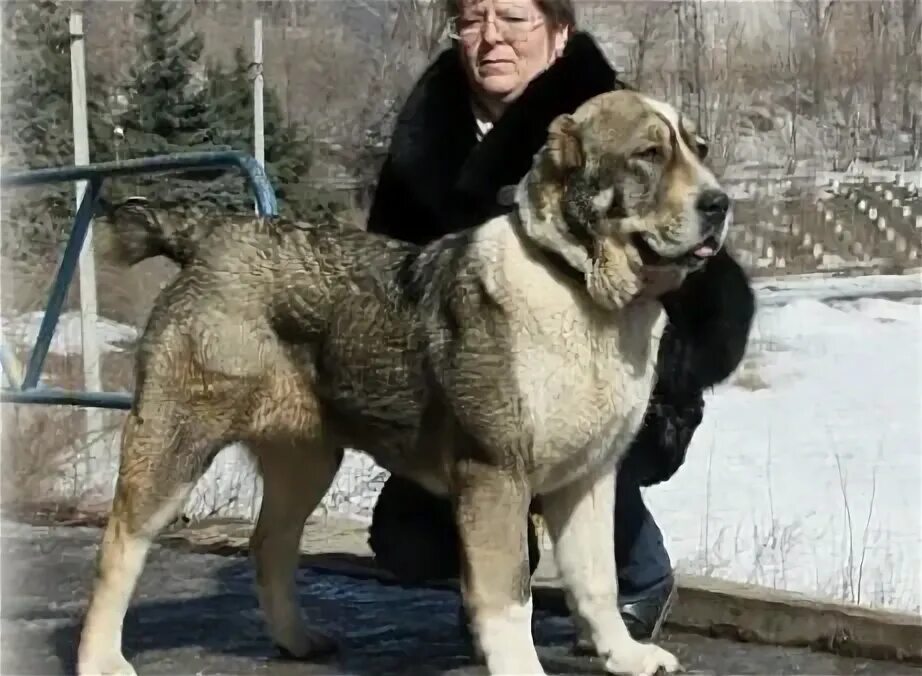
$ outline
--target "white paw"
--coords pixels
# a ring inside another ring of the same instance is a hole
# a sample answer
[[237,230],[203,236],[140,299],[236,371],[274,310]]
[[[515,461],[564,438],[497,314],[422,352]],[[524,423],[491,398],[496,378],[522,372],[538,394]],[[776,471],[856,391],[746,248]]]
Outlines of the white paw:
[[607,658],[605,667],[607,672],[621,676],[653,676],[659,673],[668,674],[680,672],[682,668],[677,658],[669,652],[655,645],[635,642],[631,646],[621,651],[611,653]]
[[116,654],[105,656],[96,656],[80,657],[77,670],[78,676],[137,676],[135,669],[132,666],[121,654]]

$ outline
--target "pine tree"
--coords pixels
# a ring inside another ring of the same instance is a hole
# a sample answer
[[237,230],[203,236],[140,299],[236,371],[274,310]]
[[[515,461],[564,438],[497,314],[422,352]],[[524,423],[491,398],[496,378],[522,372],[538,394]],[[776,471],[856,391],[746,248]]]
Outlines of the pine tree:
[[[205,79],[197,76],[204,47],[202,36],[189,29],[188,25],[193,7],[181,0],[138,0],[134,10],[134,19],[138,32],[134,41],[138,52],[129,69],[126,85],[127,107],[117,118],[124,135],[124,156],[134,158],[214,149]],[[204,172],[194,171],[161,175],[143,174],[115,184],[110,192],[116,198],[127,192],[153,197],[165,208],[185,209],[206,208],[220,204],[223,198],[220,190],[215,191],[214,180],[225,172],[215,171]],[[237,189],[246,193],[245,183]]]
[[[3,11],[3,81],[2,142],[5,167],[9,170],[72,166],[74,161],[69,22],[70,11],[67,4],[53,0],[9,3]],[[4,207],[5,233],[3,240],[3,256],[21,260],[36,256],[55,256],[66,240],[75,209],[73,185],[69,184],[49,184],[32,189],[17,189]],[[102,81],[87,62],[87,101],[90,162],[110,160],[113,155],[113,126],[105,108],[106,98]]]
[[135,43],[138,49],[137,56],[129,71],[128,88],[130,92],[128,108],[119,118],[129,152],[134,157],[202,149],[211,145],[208,127],[206,93],[202,84],[194,81],[194,70],[203,52],[203,39],[196,33],[190,33],[185,29],[192,10],[188,4],[171,0],[139,0],[133,14],[139,30]]

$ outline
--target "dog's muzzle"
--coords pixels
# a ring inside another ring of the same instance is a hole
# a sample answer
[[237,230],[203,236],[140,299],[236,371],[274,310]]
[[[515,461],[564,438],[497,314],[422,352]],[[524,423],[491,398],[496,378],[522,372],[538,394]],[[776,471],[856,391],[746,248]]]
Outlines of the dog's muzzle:
[[700,240],[682,254],[675,256],[666,256],[659,253],[654,245],[641,233],[635,233],[632,237],[633,242],[639,253],[644,264],[649,266],[678,265],[690,269],[696,269],[718,253],[723,246],[727,235],[731,218],[731,202],[729,197],[723,190],[710,188],[701,192],[696,201],[695,208],[700,224]]
[[718,189],[706,189],[700,193],[695,205],[696,210],[701,218],[702,228],[702,234],[705,238],[711,236],[718,236],[725,227],[731,204],[729,196],[723,191]]
[[700,259],[708,258],[717,253],[724,243],[728,232],[731,215],[731,201],[727,193],[719,189],[705,189],[699,196],[695,205],[696,212],[700,215],[702,242],[694,252]]

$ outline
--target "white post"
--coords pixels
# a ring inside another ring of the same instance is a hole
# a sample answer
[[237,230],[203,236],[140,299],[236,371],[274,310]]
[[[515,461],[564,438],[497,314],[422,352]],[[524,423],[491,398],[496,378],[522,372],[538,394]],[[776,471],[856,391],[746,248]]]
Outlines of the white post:
[[[263,53],[262,20],[261,11],[257,5],[257,15],[254,19],[254,33],[253,60],[255,71],[253,93],[254,115],[254,155],[260,166],[265,170],[264,127],[264,110],[263,87],[264,82],[263,69]],[[258,214],[258,205],[254,204],[254,211]]]
[[264,127],[264,111],[263,88],[264,84],[263,67],[263,30],[261,13],[254,20],[254,47],[253,60],[255,69],[254,88],[254,150],[255,158],[261,166],[265,168]]
[[[79,269],[83,368],[84,372],[84,385],[87,391],[102,391],[100,370],[99,351],[97,340],[97,294],[92,222],[89,227],[79,260]],[[70,16],[72,92],[74,155],[74,165],[85,165],[89,163],[89,154],[83,13],[79,10],[72,10]],[[100,458],[102,442],[103,417],[101,409],[89,407],[85,412],[88,457],[86,465],[88,472],[84,479],[89,479],[95,464]],[[87,187],[86,181],[78,181],[76,185],[76,203],[78,208]]]
[[[253,88],[254,156],[260,166],[265,170],[264,117],[264,101],[263,90],[264,86],[263,63],[263,25],[261,11],[262,7],[260,2],[257,6],[253,26],[253,62],[255,70]],[[251,499],[251,517],[257,512],[256,503],[256,497],[262,485],[261,478],[258,472],[254,472]],[[258,214],[258,205],[254,204],[254,211]]]

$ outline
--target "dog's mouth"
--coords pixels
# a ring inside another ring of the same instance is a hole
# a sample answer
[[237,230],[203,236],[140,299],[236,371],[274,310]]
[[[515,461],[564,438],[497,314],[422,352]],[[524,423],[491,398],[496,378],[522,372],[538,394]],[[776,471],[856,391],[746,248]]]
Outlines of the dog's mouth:
[[632,242],[637,249],[643,264],[647,266],[669,266],[698,267],[712,257],[716,255],[721,247],[720,241],[713,235],[707,237],[686,252],[677,256],[668,257],[660,254],[652,247],[642,233],[633,233],[631,237]]

